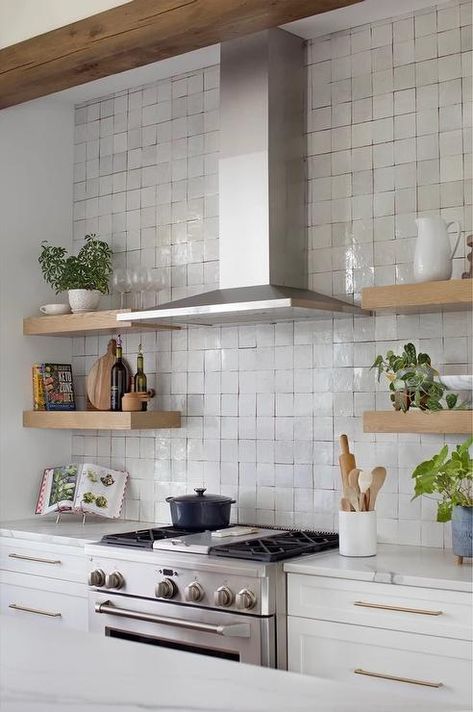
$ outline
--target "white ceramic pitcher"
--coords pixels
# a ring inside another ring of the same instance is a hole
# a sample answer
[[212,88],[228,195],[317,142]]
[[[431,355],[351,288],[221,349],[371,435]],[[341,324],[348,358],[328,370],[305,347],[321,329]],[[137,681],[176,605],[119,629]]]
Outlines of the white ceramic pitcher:
[[[447,223],[441,218],[434,216],[416,218],[418,232],[414,260],[414,278],[415,282],[446,280],[450,279],[452,274],[452,260],[460,243],[461,228],[457,220]],[[452,252],[448,232],[448,228],[452,225],[456,225],[455,245]]]

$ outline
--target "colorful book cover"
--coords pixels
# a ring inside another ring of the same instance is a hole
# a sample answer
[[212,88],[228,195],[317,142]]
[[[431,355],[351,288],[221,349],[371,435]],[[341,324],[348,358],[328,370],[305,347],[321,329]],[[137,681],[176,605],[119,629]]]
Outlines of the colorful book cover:
[[42,373],[42,364],[34,364],[32,368],[33,396],[33,409],[36,411],[42,411],[46,410],[45,397]]
[[46,410],[51,411],[64,411],[75,410],[75,402],[72,373],[72,368],[70,364],[58,364],[44,363],[42,366],[43,385],[45,394]]
[[82,464],[71,464],[45,469],[42,478],[35,513],[43,515],[54,512],[71,511],[92,513],[101,516],[115,518],[119,516],[122,508],[128,473],[124,471],[119,471],[88,463]]

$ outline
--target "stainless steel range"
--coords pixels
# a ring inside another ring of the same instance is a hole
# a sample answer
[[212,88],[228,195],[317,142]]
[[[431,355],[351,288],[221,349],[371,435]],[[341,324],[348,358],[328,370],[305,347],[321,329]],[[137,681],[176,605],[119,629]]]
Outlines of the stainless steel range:
[[101,542],[86,547],[90,565],[89,582],[89,629],[113,637],[270,667],[286,668],[286,590],[281,561],[294,556],[338,547],[338,535],[313,532],[292,532],[238,526],[215,532],[188,533],[165,527],[105,536]]

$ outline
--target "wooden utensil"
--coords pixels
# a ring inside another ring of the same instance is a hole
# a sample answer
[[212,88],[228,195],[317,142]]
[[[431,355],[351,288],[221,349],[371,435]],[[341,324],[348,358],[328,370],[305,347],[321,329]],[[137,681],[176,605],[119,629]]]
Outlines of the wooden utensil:
[[340,501],[340,507],[342,511],[346,511],[351,512],[352,508],[350,502],[346,497],[342,497]]
[[352,508],[357,512],[361,511],[360,510],[357,492],[353,488],[348,485],[345,489],[345,497],[349,502]]
[[368,502],[368,498],[366,494],[370,487],[372,483],[372,472],[360,470],[358,478],[358,482],[360,491],[360,506],[363,511],[368,511],[369,504]]
[[351,470],[348,476],[348,483],[349,487],[353,490],[356,496],[359,505],[357,511],[361,511],[362,508],[361,503],[360,490],[358,482],[359,472],[360,474],[361,470],[357,468],[353,468],[355,469]]
[[339,457],[339,462],[341,474],[343,495],[346,496],[345,490],[348,485],[348,476],[350,471],[356,468],[356,461],[354,455],[350,453],[348,439],[346,434],[341,434],[339,440],[341,449],[341,453]]
[[98,410],[106,411],[110,410],[111,390],[111,371],[116,359],[116,343],[115,339],[111,339],[108,344],[106,354],[97,360],[93,365],[87,377],[86,389],[88,398],[93,407]]
[[383,467],[377,467],[372,470],[372,483],[369,489],[369,511],[373,511],[375,507],[376,498],[377,498],[379,491],[383,485],[386,477],[386,469]]

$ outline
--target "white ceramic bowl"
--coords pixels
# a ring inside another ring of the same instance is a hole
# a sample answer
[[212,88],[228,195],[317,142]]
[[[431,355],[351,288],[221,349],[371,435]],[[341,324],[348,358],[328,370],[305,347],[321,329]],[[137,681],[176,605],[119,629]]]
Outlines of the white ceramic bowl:
[[442,384],[446,386],[448,390],[457,391],[465,391],[473,389],[473,375],[441,375],[439,378]]

